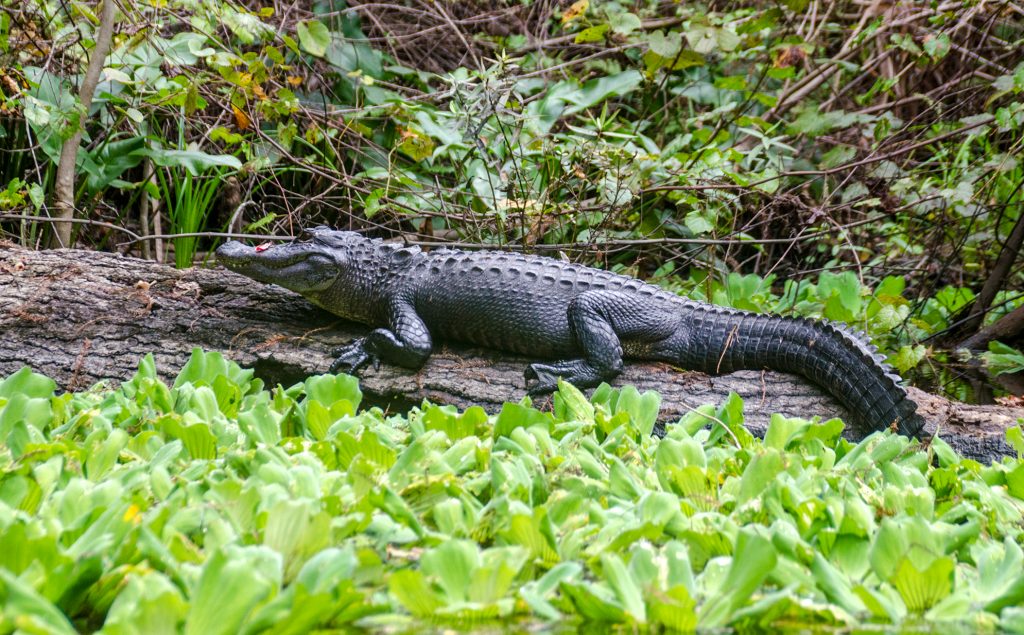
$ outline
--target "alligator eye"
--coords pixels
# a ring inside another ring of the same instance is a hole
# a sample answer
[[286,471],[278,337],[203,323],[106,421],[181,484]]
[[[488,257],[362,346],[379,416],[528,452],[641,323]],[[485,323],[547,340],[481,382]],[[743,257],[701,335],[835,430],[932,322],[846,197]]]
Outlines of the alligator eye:
[[300,234],[294,239],[297,241],[309,241],[314,240],[315,236],[313,232],[307,229],[304,229],[300,231]]

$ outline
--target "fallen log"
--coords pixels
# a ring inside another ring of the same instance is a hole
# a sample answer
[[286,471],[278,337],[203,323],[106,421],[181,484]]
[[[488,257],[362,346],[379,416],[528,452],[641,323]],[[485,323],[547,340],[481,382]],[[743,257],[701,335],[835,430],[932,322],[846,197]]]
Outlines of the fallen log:
[[[219,268],[197,268],[181,271],[151,262],[105,253],[77,250],[30,251],[0,242],[0,378],[26,365],[55,379],[63,390],[83,389],[102,379],[125,380],[134,373],[140,358],[151,351],[164,378],[171,380],[195,347],[219,351],[255,372],[269,385],[290,385],[312,374],[326,372],[332,360],[330,350],[368,332],[365,327],[342,321],[287,290],[256,282]],[[386,365],[365,371],[361,385],[369,403],[396,410],[428,400],[463,408],[478,404],[494,412],[504,401],[518,401],[524,393],[523,371],[528,360],[498,352],[449,344],[440,348],[421,371],[412,371]],[[744,398],[747,427],[762,434],[772,412],[795,416],[846,417],[846,411],[831,398],[801,379],[784,373],[744,371],[718,377],[676,369],[664,364],[630,363],[615,385],[634,384],[639,390],[657,390],[663,397],[660,421],[668,424],[702,403],[721,403],[732,391]],[[1024,408],[966,405],[910,389],[928,423],[926,432],[939,435],[964,455],[988,461],[1013,452],[1005,441],[1005,429],[1024,418]]]

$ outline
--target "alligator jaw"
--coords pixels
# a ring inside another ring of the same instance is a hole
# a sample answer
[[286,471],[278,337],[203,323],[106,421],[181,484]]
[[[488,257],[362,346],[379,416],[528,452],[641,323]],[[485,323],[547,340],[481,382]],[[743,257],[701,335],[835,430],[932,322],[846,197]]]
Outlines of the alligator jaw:
[[264,249],[249,247],[237,241],[229,241],[216,250],[217,261],[230,270],[262,282],[276,284],[300,293],[323,290],[331,285],[339,273],[334,258],[318,249],[314,244],[307,242],[293,242]]

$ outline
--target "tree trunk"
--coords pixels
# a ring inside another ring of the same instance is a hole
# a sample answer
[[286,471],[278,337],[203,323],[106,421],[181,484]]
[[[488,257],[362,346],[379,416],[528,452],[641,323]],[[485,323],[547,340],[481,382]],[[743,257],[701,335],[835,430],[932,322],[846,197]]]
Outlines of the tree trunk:
[[[954,347],[959,348],[967,348],[972,349],[984,347],[990,339],[997,339],[1000,335],[989,336],[983,332],[988,329],[979,330],[998,293],[1003,287],[1024,244],[1024,213],[1021,213],[1017,220],[981,290],[966,317],[959,321],[946,338],[950,342],[955,342],[966,334],[968,338]],[[1020,181],[1007,200],[1011,199],[1024,185],[1024,181]],[[1017,318],[1019,323],[1019,313]]]
[[[81,110],[73,134],[63,143],[55,177],[55,193],[54,208],[58,219],[67,220],[74,217],[75,174],[77,157],[85,125],[104,63],[111,46],[116,13],[116,7],[113,0],[103,0],[103,7],[94,47],[90,54],[89,63],[80,88],[79,99]],[[71,243],[71,223],[54,223],[51,247],[68,247]]]
[[999,340],[1009,345],[1013,343],[1013,340],[1020,339],[1024,331],[1024,304],[1003,316],[992,324],[980,330],[976,333],[958,344],[956,348],[963,348],[971,350],[985,350],[991,340]]
[[[152,351],[165,378],[171,379],[195,347],[218,351],[252,369],[271,386],[278,383],[288,386],[312,374],[325,372],[332,361],[330,350],[368,332],[365,327],[344,322],[283,288],[258,283],[222,269],[178,270],[151,262],[98,252],[71,250],[33,252],[0,242],[0,378],[26,365],[55,379],[64,390],[82,389],[101,379],[127,380],[135,371],[139,358]],[[528,360],[498,352],[453,345],[442,346],[419,372],[384,365],[366,371],[360,383],[369,403],[397,410],[428,400],[464,408],[476,404],[494,412],[504,401],[520,399],[524,393],[523,371]],[[630,363],[615,385],[633,384],[641,390],[657,390],[663,395],[661,422],[671,422],[704,403],[720,403],[734,390],[744,399],[747,426],[756,433],[763,433],[772,412],[796,416],[845,416],[843,408],[815,387],[794,376],[775,372],[739,372],[719,377],[674,369],[664,364]],[[963,454],[987,461],[1012,452],[1004,439],[1005,429],[1024,416],[1024,408],[961,405],[911,388],[928,423],[928,433],[940,429],[940,436]]]

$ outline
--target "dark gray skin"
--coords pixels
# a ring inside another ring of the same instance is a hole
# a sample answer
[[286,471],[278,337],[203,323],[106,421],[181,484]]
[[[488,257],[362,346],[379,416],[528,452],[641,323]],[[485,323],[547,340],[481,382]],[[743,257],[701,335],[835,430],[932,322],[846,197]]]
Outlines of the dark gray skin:
[[431,354],[434,338],[468,343],[550,360],[529,365],[525,373],[529,391],[537,395],[555,390],[559,376],[581,388],[593,387],[620,374],[624,358],[665,362],[715,375],[742,369],[771,369],[796,373],[821,386],[849,408],[861,433],[890,428],[909,436],[917,435],[924,423],[896,376],[862,338],[838,325],[822,321],[755,314],[689,300],[633,278],[542,257],[495,251],[472,252],[444,249],[423,253],[417,248],[385,243],[356,234],[317,226],[288,244],[256,249],[232,240],[217,250],[217,259],[227,268],[257,280],[287,288],[340,317],[378,327],[367,336],[337,350],[332,372],[358,373],[366,364],[384,362],[414,369],[420,368]]

